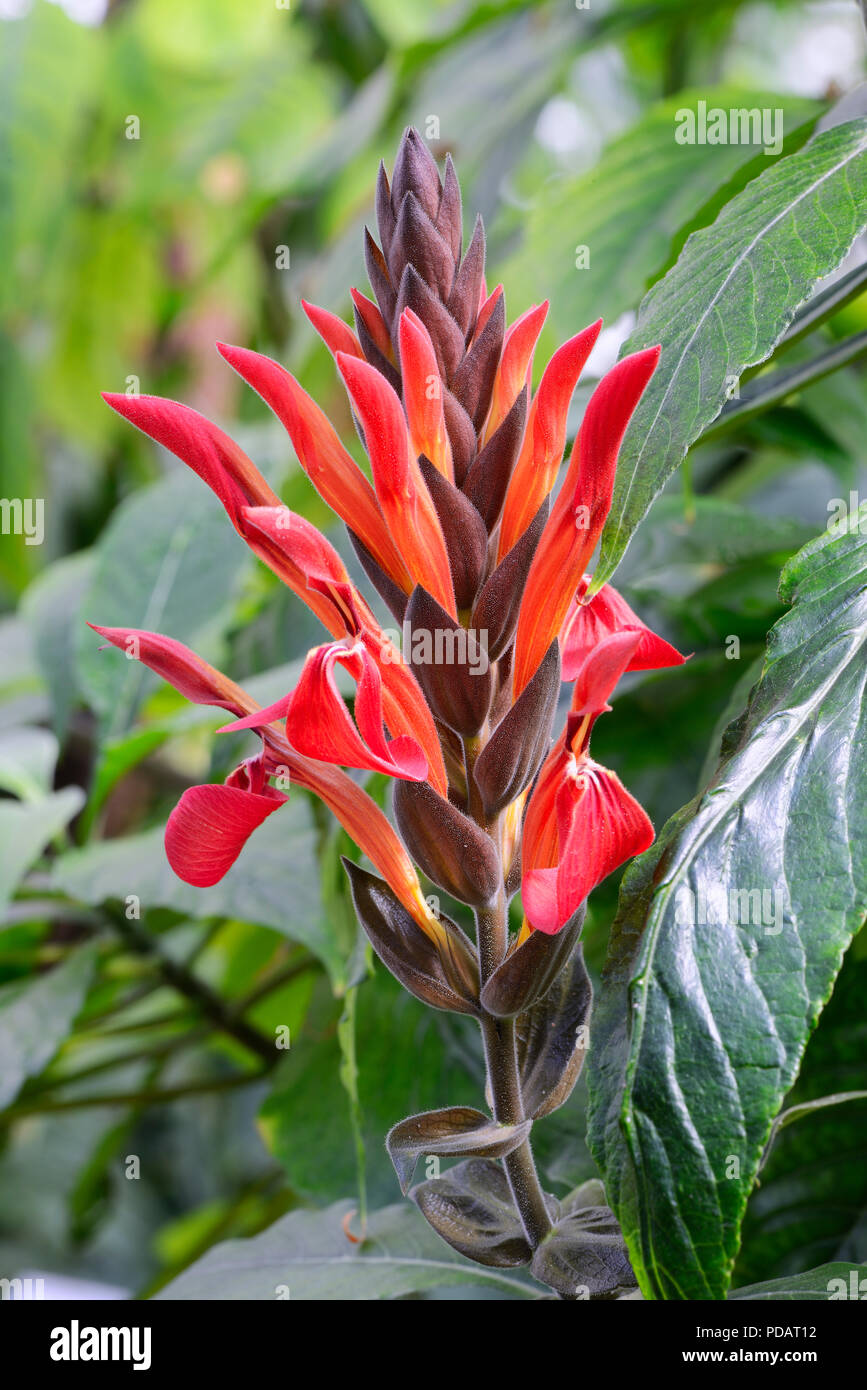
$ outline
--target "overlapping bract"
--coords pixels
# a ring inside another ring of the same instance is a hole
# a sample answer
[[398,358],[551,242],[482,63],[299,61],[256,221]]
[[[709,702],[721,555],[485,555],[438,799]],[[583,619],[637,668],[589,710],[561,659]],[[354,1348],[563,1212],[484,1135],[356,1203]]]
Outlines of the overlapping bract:
[[[562,488],[550,506],[563,455],[570,399],[601,327],[593,323],[556,351],[532,392],[533,355],[548,305],[532,306],[507,328],[503,287],[486,288],[484,232],[480,219],[464,252],[460,190],[449,158],[443,176],[417,133],[406,132],[390,182],[381,166],[376,197],[379,243],[366,232],[366,262],[375,300],[354,291],[355,331],[329,311],[305,303],[306,313],[334,356],[370,463],[371,483],[321,410],[289,372],[265,355],[221,344],[222,357],[259,393],[287,430],[300,466],[344,523],[364,570],[395,617],[428,635],[430,648],[396,651],[329,540],[285,508],[250,460],[223,432],[183,405],[151,397],[106,396],[110,405],[194,469],[219,497],[239,535],[321,620],[331,640],[309,654],[298,686],[267,710],[181,645],[153,634],[96,629],[169,680],[191,700],[220,705],[235,716],[227,728],[257,730],[263,746],[221,785],[190,788],[170,817],[165,844],[174,870],[193,884],[213,883],[231,866],[249,835],[282,804],[290,782],[320,795],[383,875],[395,896],[439,950],[454,953],[456,938],[428,910],[411,859],[385,816],[342,767],[383,772],[410,789],[395,801],[397,819],[418,860],[467,902],[479,907],[504,879],[512,892],[523,853],[523,898],[529,927],[553,934],[564,925],[597,882],[652,839],[650,822],[616,777],[589,757],[589,734],[621,674],[682,661],[671,646],[650,632],[609,585],[586,604],[587,570],[610,504],[620,440],[658,359],[657,348],[626,357],[601,380],[588,404]],[[559,678],[575,682],[567,727],[550,748],[550,726]],[[352,715],[334,682],[336,665],[357,682]]]

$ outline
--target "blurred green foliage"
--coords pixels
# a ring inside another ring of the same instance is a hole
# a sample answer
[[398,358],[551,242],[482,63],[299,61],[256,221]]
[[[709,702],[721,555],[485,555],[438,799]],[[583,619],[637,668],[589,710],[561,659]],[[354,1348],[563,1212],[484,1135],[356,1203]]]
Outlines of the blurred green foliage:
[[[289,1209],[351,1197],[361,1171],[374,1205],[397,1198],[381,1134],[409,1108],[478,1101],[482,1070],[474,1038],[451,1019],[433,1018],[371,970],[346,902],[337,853],[347,847],[303,796],[260,831],[225,884],[200,894],[175,880],[164,860],[160,827],[185,784],[226,774],[242,743],[212,738],[220,713],[191,708],[137,667],[101,658],[85,620],[165,630],[220,663],[266,703],[285,692],[318,626],[246,553],[208,492],[103,405],[100,391],[136,388],[182,399],[227,427],[296,509],[325,526],[329,515],[295,463],[285,435],[213,351],[219,338],[268,352],[292,367],[355,448],[351,417],[330,360],[299,309],[302,295],[348,317],[350,284],[365,287],[361,238],[380,158],[390,163],[402,127],[414,122],[439,154],[454,153],[468,214],[481,209],[489,231],[489,285],[504,280],[511,318],[546,296],[553,303],[536,361],[601,313],[612,326],[676,260],[685,240],[769,162],[752,147],[731,146],[674,159],[672,113],[687,100],[780,106],[790,153],[841,94],[821,73],[799,86],[753,44],[748,5],[620,0],[579,9],[563,0],[310,0],[289,6],[221,0],[120,0],[91,28],[39,0],[0,29],[0,496],[45,498],[45,544],[9,534],[0,547],[0,832],[0,903],[0,1019],[31,988],[59,994],[45,1003],[57,1030],[4,1031],[0,1052],[21,1083],[0,1128],[0,1273],[36,1266],[93,1276],[152,1292],[220,1239],[261,1230]],[[782,562],[828,520],[828,499],[864,484],[864,369],[857,362],[744,425],[692,449],[688,493],[675,477],[630,548],[617,580],[641,615],[694,657],[685,671],[632,677],[593,747],[645,803],[657,825],[694,794],[727,718],[739,712],[766,633],[781,611],[776,592]],[[836,1256],[864,1259],[865,1182],[847,1185],[847,1213],[818,1235],[800,1226],[765,1253],[746,1247],[744,1277],[766,1278]],[[831,1182],[836,1130],[817,1121],[814,1157],[807,1128],[793,1129],[746,1230],[760,1240],[777,1196],[815,1162]],[[558,1192],[592,1176],[579,1095],[540,1132],[542,1168]],[[617,893],[614,879],[592,897],[586,934],[589,963],[599,969]],[[867,326],[865,300],[855,300],[802,345],[807,355]],[[241,1023],[269,1041],[286,1025],[293,1047],[271,1076],[259,1067]],[[816,17],[810,6],[778,4],[771,29],[799,43]],[[846,1088],[864,1085],[863,1067],[846,1058]],[[127,1155],[141,1157],[142,1181],[124,1180]],[[830,1042],[805,1078],[807,1092],[829,1059]],[[862,70],[864,48],[853,4],[853,40]],[[590,246],[589,269],[575,267],[578,245]],[[588,391],[577,392],[574,427]]]

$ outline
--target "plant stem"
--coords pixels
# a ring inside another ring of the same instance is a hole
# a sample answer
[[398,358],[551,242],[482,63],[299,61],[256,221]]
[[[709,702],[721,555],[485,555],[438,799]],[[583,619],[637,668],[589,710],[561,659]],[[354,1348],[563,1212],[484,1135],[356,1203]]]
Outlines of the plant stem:
[[[494,1117],[501,1124],[516,1124],[525,1120],[518,1068],[515,1020],[496,1017],[484,1011],[480,1020]],[[503,1161],[512,1194],[531,1248],[535,1250],[552,1227],[528,1138]],[[505,957],[508,941],[505,892],[502,886],[495,905],[477,912],[477,927],[481,974],[484,982]]]

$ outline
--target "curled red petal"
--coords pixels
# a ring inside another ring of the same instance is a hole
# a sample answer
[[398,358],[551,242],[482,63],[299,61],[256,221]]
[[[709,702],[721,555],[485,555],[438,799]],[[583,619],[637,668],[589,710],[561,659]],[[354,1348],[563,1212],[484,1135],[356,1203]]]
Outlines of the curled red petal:
[[[401,735],[387,743],[383,731],[383,708],[381,680],[376,664],[360,643],[350,648],[340,642],[315,649],[309,654],[296,689],[285,704],[286,734],[291,745],[301,754],[321,761],[418,781],[424,780],[427,774],[427,760],[418,742],[408,735]],[[350,714],[334,680],[334,665],[344,665],[358,684],[355,722]],[[249,718],[235,727],[252,727]]]
[[614,588],[606,583],[588,603],[582,600],[591,577],[584,575],[566,617],[560,637],[561,649],[561,672],[564,680],[573,680],[590,653],[604,638],[616,632],[631,631],[639,633],[639,642],[626,670],[635,671],[655,669],[682,664],[687,659],[669,643],[649,629]]
[[589,654],[576,674],[571,710],[574,715],[597,715],[609,708],[608,701],[622,675],[627,670],[640,642],[640,633],[632,630],[624,630],[606,635]]
[[654,839],[653,826],[640,805],[628,792],[614,773],[586,758],[573,767],[564,779],[557,795],[559,857],[556,869],[556,897],[552,893],[551,870],[531,870],[525,873],[522,898],[528,919],[535,929],[551,934],[561,929],[593,889],[627,859],[647,849]]
[[262,792],[254,792],[230,785],[202,785],[187,789],[168,819],[165,835],[166,854],[173,871],[184,881],[198,887],[208,887],[219,881],[235,862],[250,836],[287,798],[272,788]]

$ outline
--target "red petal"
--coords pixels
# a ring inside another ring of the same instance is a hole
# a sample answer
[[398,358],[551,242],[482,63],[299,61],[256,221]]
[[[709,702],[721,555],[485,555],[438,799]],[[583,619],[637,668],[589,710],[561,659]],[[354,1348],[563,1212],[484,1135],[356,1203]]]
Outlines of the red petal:
[[243,515],[250,529],[263,536],[285,563],[287,580],[293,589],[321,618],[333,636],[356,635],[363,621],[375,622],[366,602],[352,583],[341,558],[329,541],[305,518],[282,507],[246,508]]
[[[270,358],[244,349],[218,344],[219,351],[230,364],[260,395],[279,418],[289,434],[301,465],[325,501],[358,535],[379,564],[402,589],[409,593],[412,586],[409,575],[395,548],[375,495],[367,479],[346,450],[324,413],[291,375]],[[339,352],[343,360],[354,360]]]
[[550,904],[550,880],[541,883],[532,873],[528,875],[529,901],[522,895],[528,918],[536,929],[551,933],[561,928],[594,888],[627,859],[647,849],[654,839],[653,826],[638,802],[628,793],[614,773],[587,759],[578,766],[578,772],[564,781],[557,799],[560,856],[557,872],[556,912],[552,915]]
[[336,315],[326,309],[313,305],[302,299],[302,306],[309,320],[333,355],[340,351],[362,358],[364,354],[356,335],[348,325]]
[[608,635],[589,653],[576,675],[571,711],[575,715],[596,715],[608,709],[608,700],[621,677],[628,668],[640,642],[640,633],[626,630]]
[[448,554],[439,520],[416,459],[411,453],[406,421],[399,397],[379,371],[367,363],[338,353],[337,363],[359,417],[371,463],[377,497],[391,534],[414,580],[425,587],[452,616],[457,616]]
[[155,396],[104,393],[103,398],[112,408],[149,436],[175,454],[205,481],[220,499],[238,530],[240,510],[245,505],[279,505],[279,499],[244,452],[229,436],[197,412],[182,404]]
[[581,602],[590,578],[585,575],[567,616],[561,634],[562,676],[564,680],[573,680],[587,656],[599,642],[612,633],[627,630],[637,632],[640,640],[627,669],[633,671],[653,669],[682,664],[686,659],[670,644],[650,630],[633,611],[622,596],[610,585],[605,585],[588,603]]
[[402,313],[399,325],[399,344],[404,400],[412,452],[417,457],[424,454],[436,468],[454,482],[454,469],[451,448],[445,422],[443,404],[443,387],[430,334],[419,317],[407,308]]
[[523,444],[513,472],[505,504],[499,544],[499,555],[501,560],[519,539],[554,485],[565,447],[569,405],[581,372],[598,338],[602,323],[600,319],[564,344],[556,351],[546,367],[530,408]]
[[499,426],[513,405],[519,392],[525,384],[529,384],[534,350],[549,307],[547,299],[543,304],[531,307],[512,324],[506,332],[502,354],[494,382],[490,412],[486,423],[482,443],[486,442]]
[[176,874],[186,882],[198,887],[208,887],[218,882],[235,862],[247,840],[256,828],[286,801],[286,797],[272,789],[265,793],[257,793],[226,785],[201,785],[186,790],[170,816],[166,827],[165,844],[168,861]]
[[544,530],[530,570],[521,605],[515,643],[514,691],[516,699],[537,669],[553,637],[560,632],[568,610],[595,547],[610,508],[618,452],[628,422],[657,364],[660,348],[652,348],[623,359],[601,380],[588,404],[572,454],[568,472]]
[[142,630],[104,627],[89,623],[87,624],[112,644],[126,653],[129,658],[138,660],[169,683],[190,701],[199,704],[214,705],[238,714],[255,708],[255,702],[237,685],[181,643],[162,635]]
[[355,308],[361,320],[364,324],[372,339],[388,361],[393,360],[393,350],[390,335],[377,305],[353,287],[350,292]]
[[[384,737],[381,679],[375,663],[359,643],[350,648],[339,642],[315,649],[309,655],[295,691],[268,709],[226,726],[226,730],[257,727],[285,716],[287,737],[293,748],[303,755],[327,763],[384,773],[419,782],[427,776],[427,759],[415,738],[402,735],[388,743]],[[355,704],[356,724],[350,714],[334,680],[334,664],[340,662],[359,684]]]

